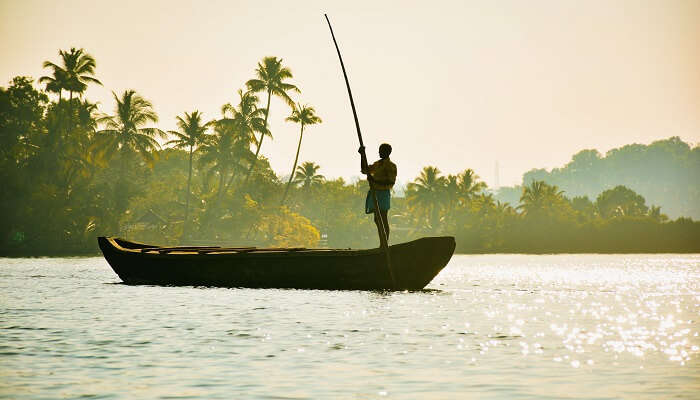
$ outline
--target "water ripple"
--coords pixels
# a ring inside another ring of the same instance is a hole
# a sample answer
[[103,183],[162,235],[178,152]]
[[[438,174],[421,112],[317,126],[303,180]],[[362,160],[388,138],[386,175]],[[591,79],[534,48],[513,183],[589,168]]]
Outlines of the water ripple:
[[121,285],[102,258],[32,259],[0,259],[0,397],[23,399],[48,398],[325,398],[565,398],[694,398],[700,390],[700,255],[573,255],[551,256],[494,255],[490,256],[457,256],[426,290],[411,292],[351,292],[138,286]]

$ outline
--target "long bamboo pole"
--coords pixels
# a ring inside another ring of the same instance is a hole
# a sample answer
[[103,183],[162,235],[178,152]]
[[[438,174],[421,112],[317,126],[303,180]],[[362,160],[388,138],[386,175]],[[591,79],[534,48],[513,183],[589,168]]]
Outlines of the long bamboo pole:
[[[382,219],[376,194],[375,189],[370,189],[370,191],[374,205],[374,216],[380,227],[380,233],[383,237],[380,241],[381,249],[385,255],[387,267],[392,283],[394,289],[397,289],[396,281],[393,272],[388,244],[388,239],[387,230]],[[340,51],[329,19],[326,13],[324,16],[328,24],[337,53],[339,58],[347,89],[354,118],[358,139],[361,147],[364,147],[361,131],[348,77]]]

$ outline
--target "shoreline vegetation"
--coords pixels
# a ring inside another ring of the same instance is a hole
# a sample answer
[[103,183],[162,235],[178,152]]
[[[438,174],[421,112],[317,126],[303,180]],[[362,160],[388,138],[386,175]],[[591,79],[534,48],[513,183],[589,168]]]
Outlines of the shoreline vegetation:
[[[103,85],[96,77],[97,62],[84,49],[59,50],[59,62],[45,61],[46,75],[37,80],[19,75],[0,91],[0,176],[4,186],[0,194],[0,256],[63,256],[98,255],[96,236],[116,236],[159,245],[198,244],[356,248],[377,247],[376,229],[363,209],[367,183],[324,178],[320,166],[301,157],[303,142],[323,133],[322,111],[302,102],[303,87],[294,82],[292,71],[278,57],[265,57],[253,68],[251,76],[221,109],[221,115],[211,120],[194,108],[175,116],[178,130],[165,132],[158,128],[159,118],[150,102],[133,90],[114,94],[114,113],[104,115],[83,95],[89,85]],[[459,254],[523,253],[530,254],[575,253],[700,253],[700,223],[692,220],[700,215],[700,149],[673,137],[646,145],[630,145],[609,151],[604,157],[594,150],[579,151],[566,166],[549,171],[536,169],[524,174],[522,186],[489,189],[472,169],[444,176],[436,166],[427,166],[405,189],[405,196],[392,199],[392,244],[424,236],[455,235]],[[291,176],[278,177],[260,151],[265,138],[274,139],[268,125],[269,118],[285,119],[299,138]],[[273,95],[285,101],[287,109],[269,109]]]

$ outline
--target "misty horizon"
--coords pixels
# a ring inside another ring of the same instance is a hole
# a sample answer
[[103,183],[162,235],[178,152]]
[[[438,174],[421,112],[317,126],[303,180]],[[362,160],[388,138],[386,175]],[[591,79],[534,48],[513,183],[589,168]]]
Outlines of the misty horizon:
[[[629,143],[648,143],[675,135],[692,144],[700,142],[700,80],[696,72],[700,69],[700,2],[636,2],[569,4],[554,2],[492,4],[447,2],[436,8],[415,4],[408,8],[396,3],[342,5],[319,3],[290,6],[278,2],[269,5],[222,2],[193,3],[123,2],[117,8],[102,2],[93,7],[82,1],[70,1],[47,14],[41,1],[1,4],[4,61],[0,67],[0,77],[5,83],[18,74],[42,77],[41,62],[56,55],[56,48],[83,47],[98,60],[97,72],[105,87],[91,86],[85,96],[98,103],[101,112],[112,113],[111,93],[133,88],[154,104],[163,131],[175,128],[175,116],[197,108],[209,119],[219,118],[219,105],[236,100],[235,96],[262,56],[279,55],[291,69],[303,92],[295,100],[314,105],[325,122],[308,135],[300,158],[320,163],[327,177],[350,178],[357,174],[354,126],[337,59],[322,15],[329,13],[345,57],[368,150],[383,142],[391,142],[401,181],[411,181],[424,165],[437,164],[446,173],[456,173],[467,163],[493,188],[495,181],[494,163],[500,163],[500,186],[519,185],[522,175],[532,168],[552,168],[566,164],[570,156],[583,149],[597,149],[602,153]],[[296,127],[283,121],[287,114],[281,101],[273,98],[269,124],[276,135],[262,151],[278,175],[286,174],[296,142]],[[58,30],[54,21],[70,21],[77,10],[81,13],[80,22]],[[255,29],[262,16],[271,19],[270,29]],[[253,37],[237,40],[237,33],[253,30]]]

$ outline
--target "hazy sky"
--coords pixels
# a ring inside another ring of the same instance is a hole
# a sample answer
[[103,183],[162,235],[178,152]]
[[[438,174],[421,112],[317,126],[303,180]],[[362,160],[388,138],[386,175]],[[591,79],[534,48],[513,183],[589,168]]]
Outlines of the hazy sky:
[[[401,182],[413,179],[424,165],[437,165],[442,171],[452,173],[471,167],[489,184],[494,185],[495,161],[500,163],[500,185],[515,184],[529,168],[563,166],[580,149],[595,148],[603,152],[630,142],[646,143],[673,135],[698,144],[700,135],[700,0],[620,1],[396,1],[281,1],[66,1],[0,0],[0,86],[19,74],[37,78],[50,72],[41,68],[43,60],[58,62],[58,49],[83,47],[98,60],[96,74],[105,87],[91,86],[86,97],[101,104],[101,110],[111,113],[115,104],[110,94],[132,88],[154,103],[162,129],[175,129],[175,116],[198,108],[209,118],[219,117],[221,104],[237,101],[236,91],[252,76],[258,60],[269,55],[281,57],[294,73],[294,81],[303,91],[296,99],[315,106],[324,123],[306,130],[299,161],[316,161],[328,177],[359,175],[356,133],[338,60],[322,13],[329,13],[348,69],[366,145],[374,155],[379,142],[392,143]],[[290,172],[298,137],[298,126],[283,121],[290,109],[280,101],[272,101],[270,120],[274,140],[264,142],[262,151],[280,176]]]

